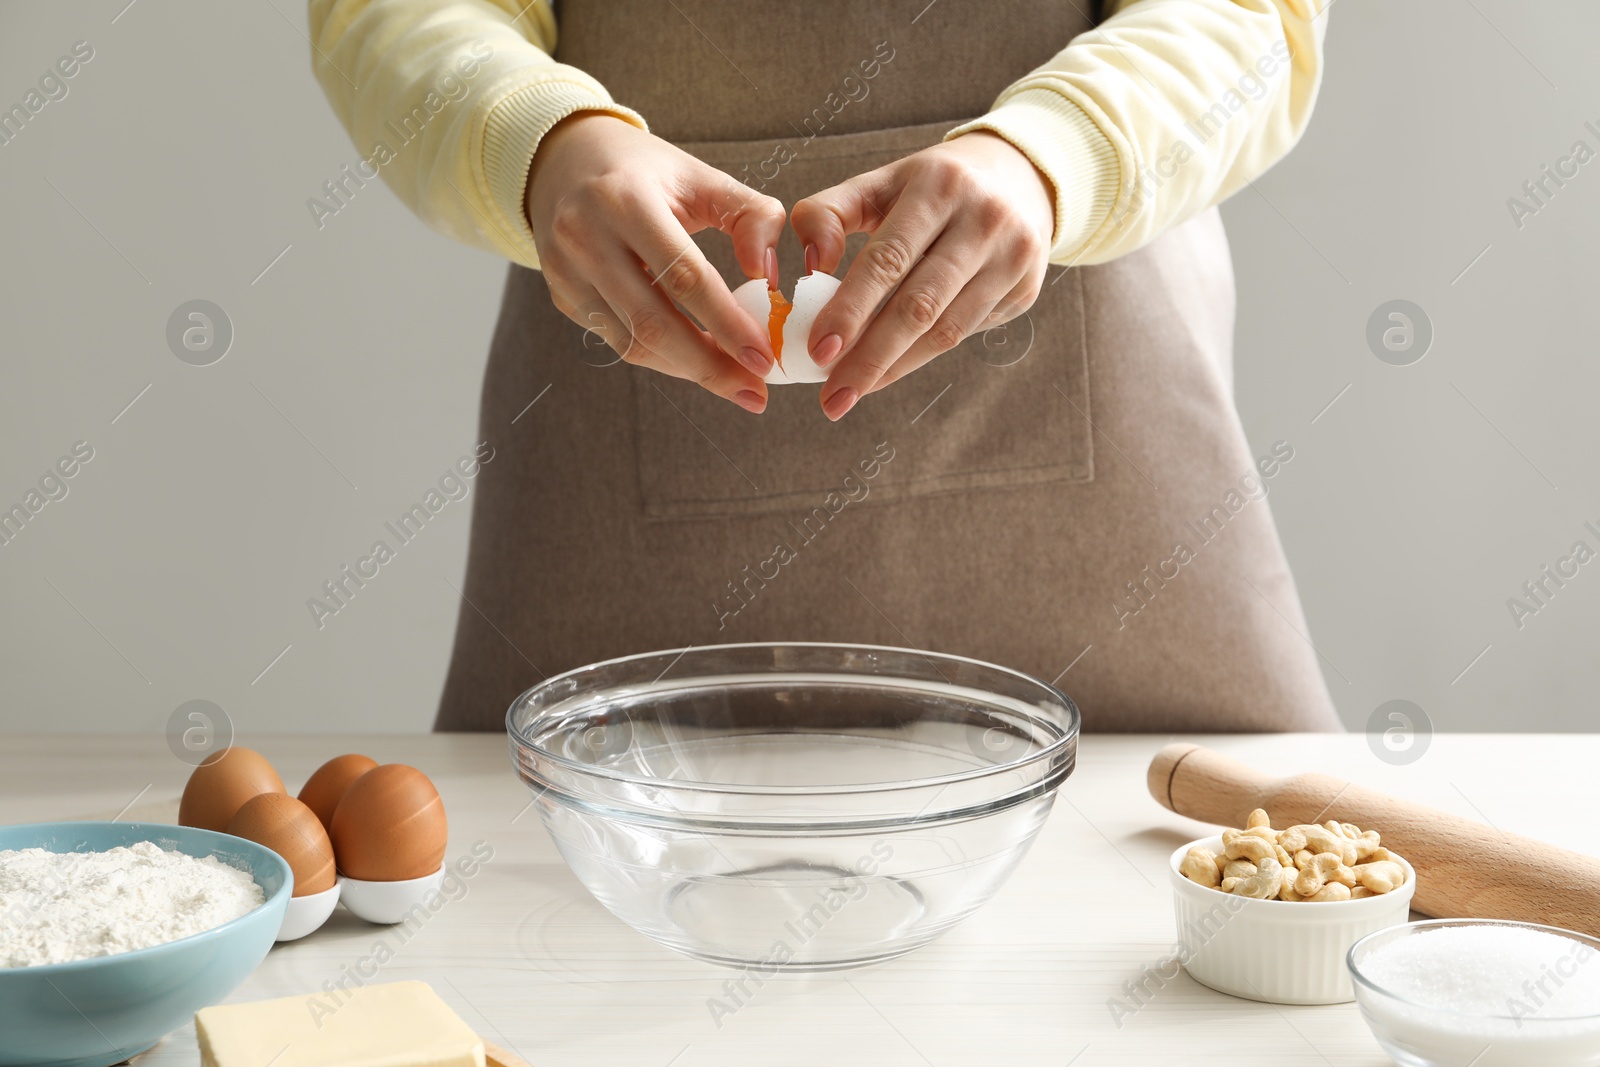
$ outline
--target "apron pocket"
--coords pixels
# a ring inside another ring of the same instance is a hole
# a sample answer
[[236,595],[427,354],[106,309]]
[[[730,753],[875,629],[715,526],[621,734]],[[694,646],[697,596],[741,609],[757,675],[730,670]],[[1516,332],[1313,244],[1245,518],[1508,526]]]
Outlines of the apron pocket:
[[[1023,487],[1058,482],[1087,482],[1093,478],[1092,432],[1081,275],[1073,269],[1054,273],[1033,309],[1009,323],[973,337],[882,392],[866,397],[838,424],[829,423],[818,405],[819,386],[774,386],[766,412],[756,417],[686,382],[631,366],[639,492],[644,515],[654,519],[688,519],[771,512],[822,505],[831,495],[884,503],[938,493]],[[685,144],[684,149],[790,206],[807,195],[936,143],[961,120],[805,140]],[[744,279],[723,234],[699,234],[695,240],[731,285]],[[785,290],[803,270],[801,249],[787,228],[778,249]],[[867,237],[857,234],[849,243],[840,276]]]

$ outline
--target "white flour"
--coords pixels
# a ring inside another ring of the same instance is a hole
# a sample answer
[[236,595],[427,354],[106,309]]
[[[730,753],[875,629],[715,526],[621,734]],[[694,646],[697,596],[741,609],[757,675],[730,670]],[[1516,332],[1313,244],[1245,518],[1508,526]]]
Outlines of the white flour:
[[240,917],[264,903],[264,893],[249,873],[223,864],[213,857],[199,859],[145,842],[96,853],[55,853],[36,848],[0,852],[0,968],[15,968],[115,954],[165,943],[205,931]]

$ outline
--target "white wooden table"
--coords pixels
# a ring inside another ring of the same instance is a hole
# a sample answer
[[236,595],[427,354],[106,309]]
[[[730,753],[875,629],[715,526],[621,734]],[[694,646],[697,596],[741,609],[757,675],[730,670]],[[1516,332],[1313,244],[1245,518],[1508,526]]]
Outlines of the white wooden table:
[[[1012,879],[989,905],[938,942],[895,961],[867,969],[773,979],[719,1026],[707,1005],[733,973],[674,955],[609,916],[570,874],[531,810],[500,736],[281,736],[241,740],[270,757],[292,790],[324,759],[349,750],[421,767],[438,784],[450,815],[450,859],[485,841],[494,854],[466,890],[403,943],[395,929],[366,925],[341,909],[324,929],[304,940],[275,948],[232,1001],[311,992],[354,971],[374,981],[423,979],[489,1040],[517,1052],[536,1067],[665,1067],[841,1064],[1042,1067],[1262,1062],[1377,1067],[1388,1062],[1350,1005],[1293,1009],[1242,1001],[1212,992],[1180,974],[1117,1021],[1108,1002],[1172,951],[1174,924],[1164,864],[1169,851],[1207,828],[1161,809],[1145,792],[1144,767],[1167,737],[1088,736],[1046,827]],[[1439,735],[1418,763],[1397,769],[1376,759],[1362,736],[1269,735],[1192,738],[1265,768],[1325,771],[1575,849],[1600,854],[1600,822],[1593,817],[1593,774],[1600,761],[1600,735]],[[162,736],[0,736],[0,823],[93,817],[173,821],[188,768],[168,751]],[[140,1067],[194,1066],[198,1059],[191,1025],[140,1059]],[[382,944],[394,957],[373,971]]]

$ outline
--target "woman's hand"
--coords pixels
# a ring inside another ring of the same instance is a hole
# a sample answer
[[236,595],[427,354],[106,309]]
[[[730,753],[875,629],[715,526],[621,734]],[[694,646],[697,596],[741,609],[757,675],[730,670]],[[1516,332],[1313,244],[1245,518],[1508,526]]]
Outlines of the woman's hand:
[[832,273],[843,256],[846,235],[861,231],[872,235],[852,263],[837,293],[819,313],[809,337],[810,352],[820,366],[833,365],[820,397],[825,414],[836,422],[863,396],[906,375],[974,333],[1001,324],[1028,309],[1041,291],[1054,224],[1053,188],[1023,153],[999,136],[980,131],[954,138],[802,200],[792,209],[793,226],[807,250],[807,262]]
[[[543,138],[534,157],[527,186],[526,207],[544,273],[557,308],[580,325],[596,332],[627,361],[691,381],[755,413],[764,410],[768,394],[762,378],[774,360],[767,329],[738,308],[721,277],[690,239],[690,234],[713,227],[730,235],[740,265],[750,277],[770,276],[775,270],[774,248],[786,218],[782,205],[660,139],[608,114],[588,111],[564,119]],[[674,302],[686,309],[705,329],[680,312]]]

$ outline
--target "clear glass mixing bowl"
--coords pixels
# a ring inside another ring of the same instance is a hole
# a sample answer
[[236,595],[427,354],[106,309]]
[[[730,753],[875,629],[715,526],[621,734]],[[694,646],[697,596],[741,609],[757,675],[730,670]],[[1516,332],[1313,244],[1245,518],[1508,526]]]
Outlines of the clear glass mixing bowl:
[[799,643],[714,646],[644,654],[596,664],[549,679],[516,699],[507,715],[514,767],[531,790],[542,820],[574,873],[603,905],[634,928],[682,954],[767,973],[857,966],[892,958],[925,944],[982,906],[1015,868],[1049,813],[1056,789],[1074,768],[1080,715],[1072,701],[1053,687],[1013,671],[964,658],[885,647]]

